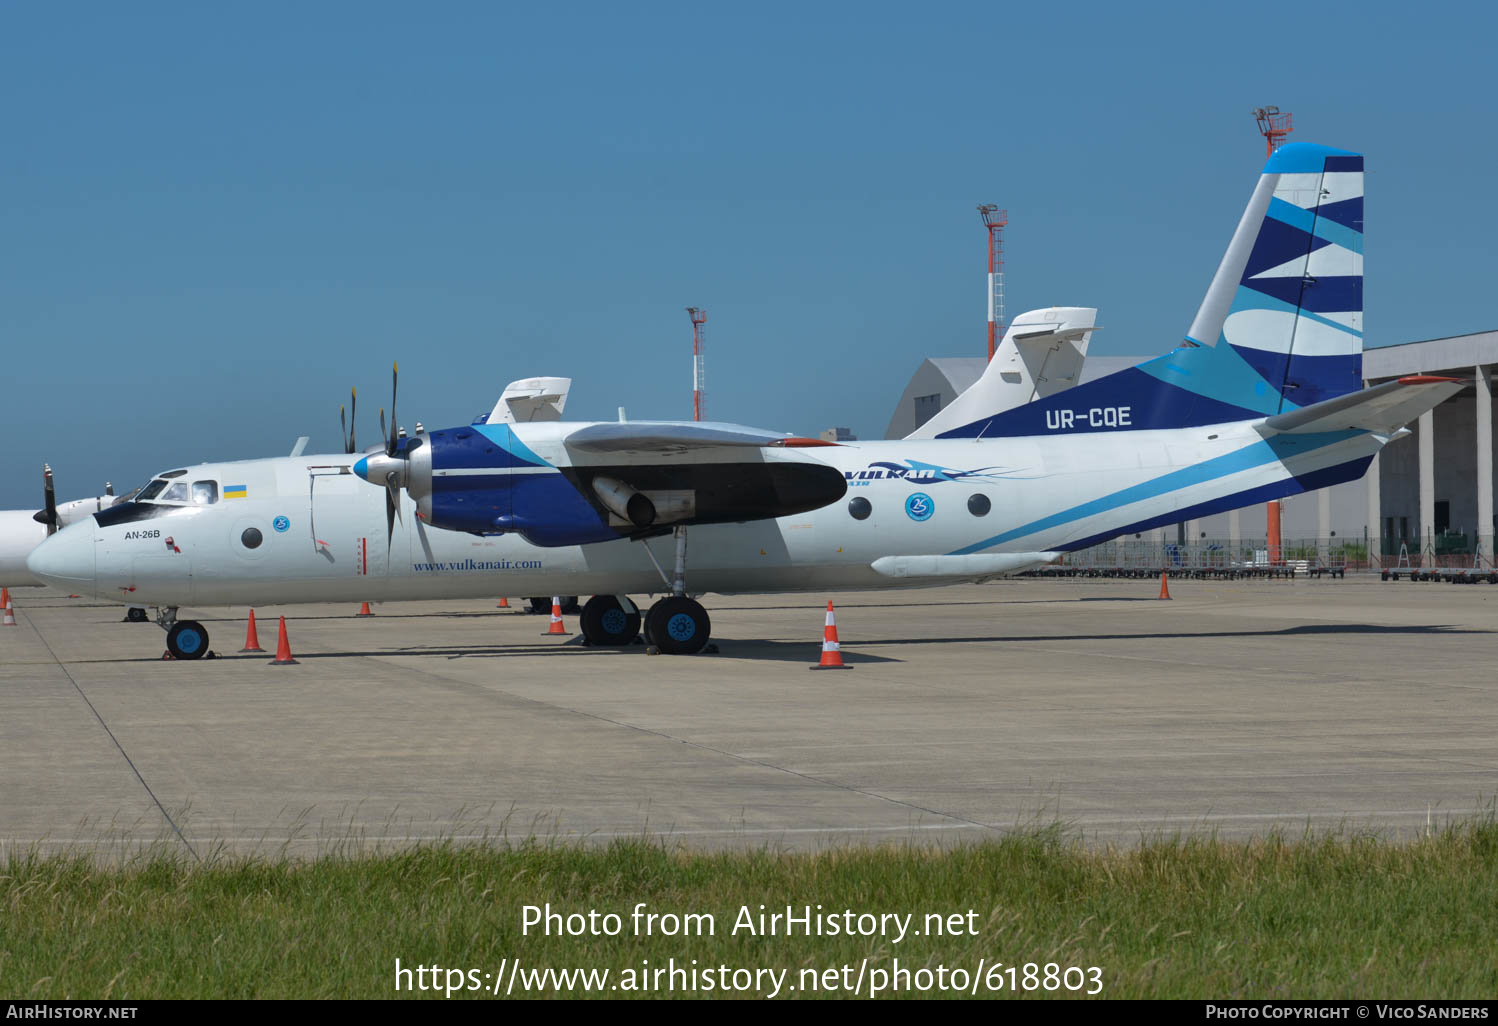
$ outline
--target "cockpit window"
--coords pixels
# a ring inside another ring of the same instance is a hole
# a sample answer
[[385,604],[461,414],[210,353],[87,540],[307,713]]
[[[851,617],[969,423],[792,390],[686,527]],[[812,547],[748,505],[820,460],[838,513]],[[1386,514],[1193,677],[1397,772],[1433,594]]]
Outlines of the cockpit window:
[[138,493],[135,498],[136,503],[151,500],[163,490],[168,483],[163,480],[157,479],[151,481],[143,488]]
[[170,479],[180,477],[186,474],[186,469],[180,469],[161,474],[161,478]]
[[166,502],[182,502],[184,503],[188,501],[188,485],[184,482],[175,482],[161,496],[161,501]]
[[208,505],[218,502],[218,487],[216,482],[211,480],[193,481],[192,488],[192,503],[199,505]]

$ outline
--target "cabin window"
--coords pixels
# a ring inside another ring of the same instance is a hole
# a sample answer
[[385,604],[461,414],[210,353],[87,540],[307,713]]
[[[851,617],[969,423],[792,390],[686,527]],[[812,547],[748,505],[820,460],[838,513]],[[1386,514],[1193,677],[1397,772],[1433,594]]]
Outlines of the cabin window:
[[241,536],[241,541],[244,547],[248,549],[254,549],[258,547],[262,544],[263,538],[262,532],[253,527],[244,529]]
[[967,499],[967,506],[970,513],[976,517],[986,516],[991,511],[991,501],[988,496],[982,493],[974,493]]
[[209,505],[218,502],[218,487],[216,482],[211,480],[193,481],[192,488],[192,500],[195,505]]
[[188,485],[184,482],[177,482],[170,485],[161,497],[161,501],[166,502],[180,502],[184,503],[188,501]]
[[848,507],[849,512],[852,517],[858,520],[863,520],[869,517],[872,511],[871,503],[867,499],[860,496],[853,499],[849,502]]

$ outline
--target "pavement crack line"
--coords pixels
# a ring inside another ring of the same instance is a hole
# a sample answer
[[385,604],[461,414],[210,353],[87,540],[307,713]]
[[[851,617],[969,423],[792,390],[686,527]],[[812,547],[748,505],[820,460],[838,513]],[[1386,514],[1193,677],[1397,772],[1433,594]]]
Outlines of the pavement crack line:
[[58,668],[62,671],[116,748],[176,836],[197,862],[201,863],[202,859],[150,786],[122,744],[66,666],[58,657],[48,641],[29,615],[23,613],[22,618],[36,635]]
[[[952,813],[938,810],[761,760],[755,759],[661,731],[568,706],[515,693],[499,687],[486,687],[446,674],[424,671],[425,675],[488,694],[501,694],[512,699],[539,707],[573,714],[639,733],[682,744],[745,764],[789,775],[817,784],[980,829],[991,831],[999,828]],[[391,657],[364,656],[369,659],[382,662]]]

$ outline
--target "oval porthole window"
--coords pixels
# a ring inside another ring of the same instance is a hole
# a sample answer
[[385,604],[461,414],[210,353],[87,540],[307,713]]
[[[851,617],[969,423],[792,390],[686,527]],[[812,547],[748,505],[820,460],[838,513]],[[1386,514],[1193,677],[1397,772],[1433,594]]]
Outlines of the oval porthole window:
[[851,516],[858,520],[863,520],[869,517],[872,511],[871,503],[867,499],[860,496],[853,499],[849,502],[848,509]]
[[263,540],[263,536],[260,530],[251,527],[244,530],[241,536],[241,543],[248,549],[254,549],[260,546]]
[[991,511],[991,501],[987,495],[980,493],[975,493],[968,498],[967,503],[968,508],[971,514],[978,517],[986,516]]

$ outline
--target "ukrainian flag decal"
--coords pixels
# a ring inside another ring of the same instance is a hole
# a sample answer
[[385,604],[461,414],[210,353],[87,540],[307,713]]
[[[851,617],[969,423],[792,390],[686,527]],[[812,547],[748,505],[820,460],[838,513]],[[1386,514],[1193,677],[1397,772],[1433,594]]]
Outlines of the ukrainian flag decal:
[[224,490],[224,498],[243,498],[247,497],[247,489],[245,485],[240,484],[238,485],[225,485]]

